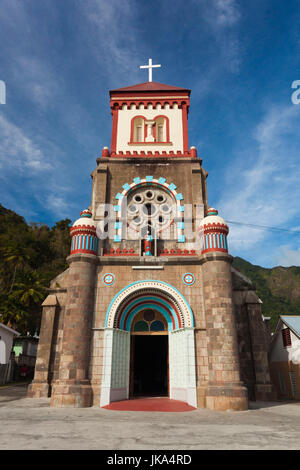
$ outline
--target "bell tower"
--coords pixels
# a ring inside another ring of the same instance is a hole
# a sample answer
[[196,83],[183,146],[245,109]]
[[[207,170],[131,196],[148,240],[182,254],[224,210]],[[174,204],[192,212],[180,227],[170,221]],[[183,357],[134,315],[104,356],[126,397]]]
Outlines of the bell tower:
[[[158,256],[181,251],[191,254],[196,253],[192,238],[187,239],[185,233],[187,225],[191,234],[193,230],[195,217],[201,220],[204,216],[207,205],[206,188],[206,173],[202,166],[195,147],[189,147],[188,136],[188,114],[190,103],[190,93],[189,89],[149,81],[143,83],[110,91],[110,105],[112,117],[112,125],[111,148],[103,147],[101,158],[97,159],[98,166],[92,175],[93,182],[92,210],[94,219],[98,222],[99,231],[110,228],[99,247],[103,254],[129,253],[136,255]],[[104,209],[104,202],[112,207]]]

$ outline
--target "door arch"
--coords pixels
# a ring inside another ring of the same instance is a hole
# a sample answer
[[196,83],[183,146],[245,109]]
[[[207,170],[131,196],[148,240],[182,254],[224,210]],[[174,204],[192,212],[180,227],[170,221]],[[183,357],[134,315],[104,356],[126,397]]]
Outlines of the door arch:
[[196,392],[194,326],[194,319],[192,311],[186,299],[175,287],[165,282],[154,280],[145,280],[133,283],[127,286],[115,295],[108,308],[106,316],[104,338],[104,352],[103,375],[101,393],[100,406],[105,406],[112,401],[124,400],[129,398],[130,352],[130,332],[132,323],[136,315],[148,308],[157,309],[164,317],[168,326],[169,374],[170,381],[169,392],[170,398],[186,401],[193,406],[197,407]]

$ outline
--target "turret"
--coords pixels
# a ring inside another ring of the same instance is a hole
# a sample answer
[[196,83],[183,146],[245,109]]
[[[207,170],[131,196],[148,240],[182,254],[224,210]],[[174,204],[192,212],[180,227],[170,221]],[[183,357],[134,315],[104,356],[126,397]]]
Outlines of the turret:
[[200,230],[203,230],[203,245],[202,254],[210,252],[221,252],[228,253],[227,236],[229,232],[229,228],[224,219],[218,216],[218,212],[215,208],[211,208],[207,210],[207,216],[201,221],[200,226]]
[[70,230],[71,238],[72,236],[71,249],[70,255],[80,253],[87,253],[97,255],[98,243],[98,239],[96,233],[96,222],[92,219],[92,215],[91,211],[87,210],[83,210],[80,214],[80,218],[77,220],[75,222]]

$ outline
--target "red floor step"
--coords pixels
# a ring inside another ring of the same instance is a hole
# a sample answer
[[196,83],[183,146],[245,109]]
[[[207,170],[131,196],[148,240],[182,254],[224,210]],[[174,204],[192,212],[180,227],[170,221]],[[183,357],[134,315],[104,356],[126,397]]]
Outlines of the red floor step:
[[108,405],[102,408],[110,410],[127,411],[133,411],[156,412],[183,412],[192,411],[196,409],[185,402],[171,399],[163,397],[138,398],[126,400],[122,401],[112,402]]

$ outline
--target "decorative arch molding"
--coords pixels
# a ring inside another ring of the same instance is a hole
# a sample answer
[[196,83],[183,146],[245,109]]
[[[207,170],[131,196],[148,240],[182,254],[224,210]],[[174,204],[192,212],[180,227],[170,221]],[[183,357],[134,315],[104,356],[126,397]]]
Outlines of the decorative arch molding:
[[194,318],[192,310],[184,296],[173,286],[162,281],[152,280],[144,280],[130,284],[117,293],[112,300],[108,308],[106,316],[105,327],[130,331],[131,322],[135,314],[139,311],[150,306],[159,310],[165,317],[168,323],[168,327],[169,331],[186,328],[194,328]]
[[115,197],[117,203],[114,207],[114,211],[116,212],[117,220],[115,226],[114,242],[121,242],[122,238],[122,217],[124,200],[135,190],[144,186],[155,186],[168,192],[176,204],[177,234],[177,242],[185,242],[184,231],[184,224],[182,217],[184,210],[184,205],[180,204],[183,199],[183,195],[177,192],[177,186],[172,182],[167,184],[166,178],[162,177],[157,179],[150,175],[143,178],[137,177],[133,179],[133,183],[125,183],[123,186],[123,191],[118,193]]

